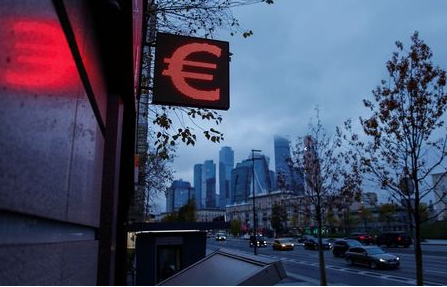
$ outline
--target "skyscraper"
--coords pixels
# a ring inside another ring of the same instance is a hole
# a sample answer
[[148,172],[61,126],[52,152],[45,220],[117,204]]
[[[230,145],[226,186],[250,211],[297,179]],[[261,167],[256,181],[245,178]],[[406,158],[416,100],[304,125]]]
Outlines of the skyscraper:
[[202,190],[202,164],[195,164],[194,167],[194,182],[195,196],[195,200],[197,208],[198,209],[205,207],[201,205]]
[[206,160],[202,166],[202,173],[201,196],[201,208],[215,208],[217,204],[216,199],[216,166],[212,160]]
[[234,166],[234,151],[229,147],[226,146],[221,148],[219,152],[219,202],[218,206],[223,208],[229,203],[231,195],[231,188],[230,190],[231,182],[231,171]]
[[294,192],[298,194],[302,192],[303,183],[302,174],[296,171],[293,171],[286,161],[291,158],[290,142],[287,138],[275,135],[274,138],[275,165],[276,175],[276,182],[277,188],[289,190]]
[[190,199],[194,198],[194,188],[192,188],[190,183],[179,179],[181,180],[174,180],[170,188],[168,188],[166,196],[167,200],[166,207],[166,212],[172,212],[177,210],[181,207],[188,203]]
[[253,191],[253,186],[252,182],[254,177],[254,190],[256,194],[267,193],[273,190],[272,177],[273,172],[268,168],[269,164],[269,158],[261,153],[254,153],[254,176],[253,175],[253,164],[250,153],[249,158],[237,164],[235,169],[232,170],[231,177],[231,204],[237,203],[246,202]]

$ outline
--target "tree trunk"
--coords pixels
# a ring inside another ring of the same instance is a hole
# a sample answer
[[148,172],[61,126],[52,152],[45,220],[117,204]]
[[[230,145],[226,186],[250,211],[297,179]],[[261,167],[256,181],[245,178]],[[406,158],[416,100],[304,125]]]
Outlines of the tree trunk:
[[419,208],[419,195],[418,188],[416,188],[415,201],[415,205],[413,213],[414,215],[414,236],[415,240],[414,244],[414,248],[416,264],[416,278],[417,282],[416,282],[418,286],[423,286],[423,262],[421,246],[421,236],[420,234],[421,232]]
[[324,252],[322,245],[322,222],[321,209],[320,204],[317,204],[316,211],[318,226],[318,246],[319,260],[320,280],[320,285],[323,286],[327,286],[327,281],[325,269],[325,265]]

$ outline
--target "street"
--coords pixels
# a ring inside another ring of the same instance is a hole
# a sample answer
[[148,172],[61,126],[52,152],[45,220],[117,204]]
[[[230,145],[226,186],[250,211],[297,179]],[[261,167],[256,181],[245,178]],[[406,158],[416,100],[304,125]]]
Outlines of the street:
[[[382,248],[387,252],[394,254],[400,257],[401,265],[399,269],[386,270],[375,270],[365,267],[348,265],[344,258],[335,258],[332,254],[331,250],[325,252],[326,272],[329,285],[364,285],[381,286],[404,285],[416,285],[414,255],[412,245],[408,248]],[[313,250],[306,250],[300,245],[296,245],[293,251],[273,251],[270,243],[267,247],[257,248],[257,252],[259,256],[267,256],[271,258],[281,259],[284,267],[290,279],[297,279],[297,281],[306,281],[310,284],[315,285],[319,285],[319,273],[318,252]],[[447,273],[446,269],[447,261],[447,246],[435,245],[422,245],[424,265],[424,285],[438,286],[447,285]],[[211,252],[220,248],[225,248],[232,249],[253,254],[253,248],[250,248],[248,240],[230,237],[225,241],[217,241],[213,238],[208,238],[207,245],[207,252]]]

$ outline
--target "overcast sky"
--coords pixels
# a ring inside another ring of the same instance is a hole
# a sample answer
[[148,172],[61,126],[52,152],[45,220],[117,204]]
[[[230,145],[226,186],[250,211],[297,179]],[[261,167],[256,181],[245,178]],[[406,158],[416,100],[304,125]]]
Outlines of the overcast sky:
[[[269,5],[262,3],[234,9],[234,14],[244,28],[253,30],[254,35],[245,40],[240,36],[232,37],[223,32],[216,38],[230,42],[230,50],[233,54],[230,66],[230,109],[221,113],[224,122],[216,128],[224,133],[225,141],[218,145],[200,138],[195,147],[180,147],[174,164],[175,178],[193,182],[193,165],[211,159],[218,164],[218,152],[222,146],[231,146],[235,152],[235,164],[246,158],[252,149],[259,149],[270,158],[270,169],[274,170],[273,135],[278,134],[293,139],[306,133],[310,118],[315,116],[314,108],[318,105],[324,126],[330,134],[348,118],[356,119],[367,111],[362,105],[362,99],[372,97],[371,91],[383,79],[389,80],[385,65],[396,49],[395,40],[401,40],[407,48],[415,29],[433,51],[433,62],[447,70],[447,0],[418,1],[414,0],[319,0],[275,0],[275,4]],[[160,207],[165,208],[164,200]]]

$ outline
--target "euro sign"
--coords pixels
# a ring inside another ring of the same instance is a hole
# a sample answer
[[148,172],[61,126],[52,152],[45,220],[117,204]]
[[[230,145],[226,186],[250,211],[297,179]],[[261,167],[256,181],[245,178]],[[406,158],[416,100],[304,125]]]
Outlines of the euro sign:
[[207,81],[212,81],[214,77],[212,74],[191,72],[183,71],[183,67],[186,66],[198,67],[216,70],[217,64],[195,61],[190,61],[185,59],[191,54],[194,53],[204,52],[209,53],[219,58],[221,54],[222,49],[217,46],[204,43],[191,43],[181,46],[175,50],[171,58],[164,58],[164,63],[168,64],[167,68],[163,70],[162,75],[171,77],[172,82],[177,90],[186,96],[196,100],[215,101],[219,100],[220,96],[220,87],[212,90],[203,90],[197,89],[189,85],[186,81],[186,79],[197,79]]
[[67,44],[64,40],[64,35],[61,28],[55,23],[43,23],[31,21],[19,21],[13,24],[13,30],[15,34],[14,49],[14,54],[13,59],[15,64],[6,72],[6,82],[10,84],[38,88],[47,87],[48,85],[57,86],[68,85],[66,77],[76,75],[75,64],[72,58],[71,53]]

